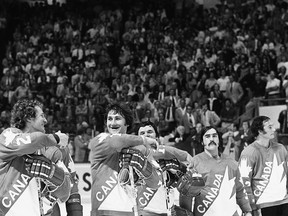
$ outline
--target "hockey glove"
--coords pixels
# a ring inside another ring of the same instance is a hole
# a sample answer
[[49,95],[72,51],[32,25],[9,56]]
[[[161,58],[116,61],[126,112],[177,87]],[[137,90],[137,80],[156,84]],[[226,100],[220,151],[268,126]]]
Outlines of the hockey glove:
[[166,186],[169,188],[175,188],[177,185],[177,181],[178,183],[179,177],[175,174],[171,173],[170,171],[166,171]]
[[[120,171],[119,170],[118,178],[118,182],[122,185],[131,184],[130,179],[129,171],[129,167],[122,167]],[[134,171],[133,173],[134,179],[134,183],[136,183],[137,182],[139,178],[137,174]]]
[[41,155],[25,155],[24,158],[26,169],[30,175],[30,176],[37,177],[42,178],[40,179],[46,180],[56,186],[60,186],[63,182],[65,175],[64,170],[58,167],[45,157]]
[[176,172],[180,177],[184,174],[186,173],[187,167],[183,164],[179,162],[175,157],[174,159],[168,160],[162,159],[158,160],[158,162],[162,170],[162,171],[166,171],[167,170],[172,172]]
[[194,216],[193,212],[187,210],[179,206],[175,205],[173,205],[171,211],[172,216]]
[[150,162],[148,162],[147,158],[143,153],[138,150],[133,149],[129,148],[125,148],[120,152],[122,153],[121,158],[123,166],[124,167],[132,166],[135,171],[140,178],[148,178],[152,173],[152,166]]
[[70,216],[83,216],[83,208],[81,204],[81,198],[79,194],[72,194],[66,202],[66,207],[67,215]]
[[177,184],[177,188],[180,193],[185,196],[190,196],[194,197],[200,194],[201,189],[205,186],[205,184],[204,180],[200,174],[190,171],[188,172],[180,178]]

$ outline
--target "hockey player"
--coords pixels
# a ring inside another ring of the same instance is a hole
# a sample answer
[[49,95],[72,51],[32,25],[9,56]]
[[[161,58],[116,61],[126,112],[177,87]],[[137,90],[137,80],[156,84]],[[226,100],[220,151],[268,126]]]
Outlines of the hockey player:
[[[183,163],[189,164],[189,162],[193,157],[185,151],[180,150],[176,148],[169,146],[160,145],[157,151],[153,151],[153,158],[157,160],[161,168],[161,172],[163,177],[162,184],[156,191],[144,185],[138,188],[138,192],[137,201],[140,210],[140,215],[144,216],[163,215],[161,216],[171,215],[171,208],[174,203],[174,196],[173,189],[172,185],[176,185],[178,178],[186,172],[186,165]],[[140,124],[138,131],[138,135],[142,135],[148,137],[158,140],[159,136],[158,131],[156,127],[153,123],[148,121]]]
[[134,215],[133,211],[134,203],[136,197],[131,198],[125,189],[118,182],[118,173],[120,169],[120,158],[121,151],[126,154],[129,154],[129,149],[125,149],[132,146],[137,146],[137,151],[134,152],[132,159],[127,163],[137,171],[137,177],[142,178],[148,186],[155,189],[159,187],[160,177],[153,167],[151,163],[147,158],[152,146],[157,144],[157,140],[147,137],[126,134],[128,128],[132,127],[133,121],[132,112],[128,106],[124,104],[118,104],[116,103],[108,105],[106,112],[106,124],[108,133],[101,133],[90,141],[91,151],[92,151],[91,158],[92,189],[91,196],[92,207],[91,216],[113,215],[117,216],[126,215],[124,216]]
[[[70,195],[67,201],[65,202],[66,206],[66,210],[67,216],[83,216],[83,208],[81,204],[81,199],[78,188],[78,180],[73,159],[71,157],[68,147],[64,148],[60,148],[55,146],[51,147],[50,147],[43,149],[41,149],[41,153],[46,157],[56,164],[60,161],[64,163],[65,166],[68,170],[70,174],[72,186],[71,184],[71,190]],[[59,206],[56,199],[48,199],[51,197],[45,197],[44,208],[44,210],[45,216],[60,216],[61,214]]]
[[[250,207],[247,195],[241,182],[239,170],[238,170],[236,161],[229,157],[223,154],[219,154],[218,148],[221,141],[220,140],[221,137],[216,129],[212,126],[203,127],[201,134],[201,140],[204,146],[204,152],[201,153],[193,157],[189,172],[180,178],[177,187],[181,195],[180,198],[180,206],[185,208],[193,212],[195,216],[206,216],[210,215],[217,216],[238,216],[242,215],[241,210],[245,216],[251,216],[251,207]],[[199,188],[195,182],[191,173],[196,171],[201,174],[205,182],[205,186]],[[194,206],[192,210],[192,200],[194,204]]]
[[[0,136],[0,180],[1,188],[0,197],[1,201],[0,208],[0,215],[10,216],[21,215],[38,216],[43,214],[43,206],[40,200],[41,194],[39,189],[42,181],[46,183],[46,191],[61,201],[66,201],[70,194],[70,175],[61,168],[43,156],[35,155],[41,148],[58,145],[65,146],[68,144],[68,136],[59,132],[56,134],[45,134],[45,130],[44,126],[47,122],[42,109],[42,104],[37,101],[27,100],[19,100],[13,107],[11,118],[11,128],[5,129]],[[33,132],[35,128],[38,132]]]
[[239,162],[239,168],[249,199],[254,215],[260,215],[260,208],[262,216],[283,216],[288,214],[287,172],[288,172],[287,168],[288,156],[286,148],[282,145],[272,140],[275,135],[275,127],[269,117],[265,116],[259,116],[254,119],[250,128],[251,133],[255,141],[243,150]]

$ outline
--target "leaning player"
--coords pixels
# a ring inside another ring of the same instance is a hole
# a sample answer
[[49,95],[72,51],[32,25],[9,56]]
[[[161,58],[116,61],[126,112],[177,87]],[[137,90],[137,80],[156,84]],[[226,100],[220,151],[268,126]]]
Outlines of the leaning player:
[[127,147],[137,146],[137,152],[133,156],[132,160],[128,162],[129,167],[132,167],[137,173],[134,180],[141,179],[151,188],[158,188],[159,186],[160,176],[147,158],[151,148],[151,145],[157,145],[157,141],[151,138],[142,136],[130,135],[126,134],[128,129],[133,126],[133,115],[131,109],[125,104],[116,104],[109,104],[106,110],[106,124],[108,133],[101,133],[90,141],[91,151],[92,151],[91,158],[92,190],[91,196],[92,206],[91,216],[103,216],[101,215],[119,216],[123,215],[127,216],[137,214],[135,203],[136,199],[135,194],[132,190],[132,198],[131,193],[127,193],[126,188],[122,187],[117,181],[120,168],[119,158],[120,160],[121,151],[125,151]]
[[63,169],[46,158],[35,154],[41,149],[45,147],[60,145],[64,146],[68,144],[68,136],[62,133],[52,134],[45,134],[45,130],[44,126],[47,122],[42,109],[42,104],[37,101],[31,100],[19,100],[13,107],[11,114],[11,127],[3,131],[0,136],[0,178],[1,190],[0,197],[1,201],[0,208],[0,214],[5,216],[24,215],[36,216],[43,215],[43,207],[41,197],[40,185],[43,181],[47,186],[47,192],[63,202],[67,200],[70,194],[70,175]]
[[[171,215],[171,208],[174,203],[174,196],[173,185],[175,186],[177,181],[186,171],[186,167],[183,163],[189,164],[189,162],[193,157],[186,152],[170,146],[159,145],[158,151],[153,150],[152,154],[153,158],[157,160],[158,164],[156,164],[156,167],[159,167],[163,178],[161,187],[158,189],[153,189],[144,185],[139,186],[138,189],[137,203],[140,210],[140,215],[144,216],[159,215]],[[140,124],[138,131],[138,135],[148,137],[153,139],[158,140],[159,136],[156,126],[152,122],[148,121]],[[132,156],[134,147],[130,147],[130,154],[122,154],[123,160],[129,160]]]

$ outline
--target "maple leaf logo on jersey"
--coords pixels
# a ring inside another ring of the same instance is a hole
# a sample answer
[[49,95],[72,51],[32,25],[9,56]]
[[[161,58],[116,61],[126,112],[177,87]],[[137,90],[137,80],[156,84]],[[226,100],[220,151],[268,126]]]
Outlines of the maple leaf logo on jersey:
[[102,133],[98,135],[98,139],[99,143],[102,143],[104,139],[105,140],[109,135],[108,133]]
[[248,163],[247,158],[242,158],[239,165],[239,170],[242,178],[243,177],[249,177],[249,174],[252,170],[251,166],[248,165]]
[[[215,212],[223,212],[222,216],[230,216],[235,214],[237,208],[236,199],[236,194],[234,190],[235,186],[235,176],[231,179],[229,179],[228,172],[229,174],[228,167],[226,167],[225,171],[220,188],[219,189],[218,196],[216,197],[214,201],[205,213],[205,216],[215,216]],[[224,211],[222,210],[225,209]]]
[[18,134],[19,133],[13,133],[11,129],[7,129],[3,134],[4,138],[5,136],[5,141],[4,145],[7,146],[12,143],[12,142],[14,139]]
[[71,173],[76,172],[75,165],[72,158],[71,159],[71,155],[69,153],[69,158],[68,169],[69,169]]
[[256,190],[255,188],[254,193],[255,195],[260,194],[259,198],[256,203],[258,204],[262,203],[271,202],[284,199],[285,196],[287,192],[286,187],[286,183],[287,179],[286,175],[284,171],[284,161],[282,162],[278,165],[278,163],[276,155],[274,154],[273,158],[273,162],[265,162],[265,166],[263,170],[262,179],[262,181],[255,185]]
[[110,137],[115,136],[121,136],[121,134],[111,134],[113,135],[106,133],[102,133],[97,136],[98,138],[99,143],[103,142],[108,136],[112,136]]

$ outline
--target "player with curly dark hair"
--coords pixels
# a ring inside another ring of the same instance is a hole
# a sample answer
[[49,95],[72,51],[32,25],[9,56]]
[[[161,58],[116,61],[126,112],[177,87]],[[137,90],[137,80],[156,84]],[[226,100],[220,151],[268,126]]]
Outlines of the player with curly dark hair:
[[44,211],[42,203],[42,194],[40,190],[41,181],[45,183],[45,191],[53,197],[62,201],[66,201],[70,194],[71,183],[70,174],[47,158],[38,154],[41,149],[52,146],[66,146],[68,142],[68,135],[58,132],[55,134],[45,134],[45,125],[47,121],[42,110],[42,103],[25,99],[17,101],[12,110],[11,127],[4,130],[0,136],[0,201],[0,214],[8,216],[13,215],[30,215],[35,216],[44,215]]
[[[25,127],[28,120],[36,117],[36,111],[38,111],[34,108],[37,106],[42,109],[43,109],[43,104],[36,100],[24,100],[26,99],[18,101],[14,106],[11,112],[11,118],[10,123],[12,127],[15,127],[21,130],[23,130]],[[44,131],[46,130],[42,131],[40,132],[46,132]]]

